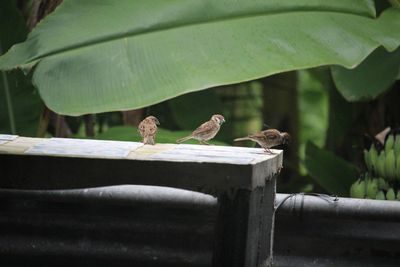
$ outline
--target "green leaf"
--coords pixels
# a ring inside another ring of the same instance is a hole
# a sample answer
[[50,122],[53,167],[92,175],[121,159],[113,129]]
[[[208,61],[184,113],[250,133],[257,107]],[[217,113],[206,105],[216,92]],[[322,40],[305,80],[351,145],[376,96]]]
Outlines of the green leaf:
[[[0,133],[7,133],[18,134],[28,136],[35,136],[36,134],[40,115],[43,105],[39,95],[32,85],[28,77],[24,76],[20,70],[15,70],[7,73],[0,71]],[[27,31],[24,22],[15,5],[14,1],[0,1],[0,55],[15,43],[21,41],[26,37]]]
[[321,149],[309,141],[306,146],[306,155],[305,164],[311,177],[322,187],[331,194],[335,194],[341,196],[348,196],[351,184],[358,178],[358,172],[355,166],[337,156],[331,152]]
[[361,101],[372,100],[390,88],[398,78],[398,76],[400,69],[400,48],[390,53],[383,48],[379,48],[372,53],[359,65],[355,68],[350,70],[339,66],[332,66],[331,68],[332,76],[336,86],[339,91],[347,101]]
[[142,1],[120,0],[104,0],[92,1],[70,0],[66,1],[36,27],[25,42],[14,47],[0,59],[0,69],[9,69],[17,67],[29,69],[36,64],[33,79],[47,105],[58,113],[74,115],[144,107],[186,93],[225,84],[236,83],[291,70],[333,64],[354,67],[376,48],[381,45],[392,52],[400,43],[400,31],[394,31],[400,26],[400,10],[389,9],[376,20],[373,1],[349,1],[301,0],[279,1],[185,0],[166,1],[162,0]]
[[[97,135],[95,139],[106,140],[134,141],[138,142],[142,139],[140,135],[135,127],[123,126],[114,126],[116,127],[111,127],[105,132]],[[156,137],[156,143],[176,143],[176,140],[182,137],[190,135],[192,131],[170,131],[162,128],[158,128],[158,131]],[[217,145],[227,145],[224,143],[219,141],[211,140],[210,143]],[[184,144],[198,144],[197,140],[189,140]]]

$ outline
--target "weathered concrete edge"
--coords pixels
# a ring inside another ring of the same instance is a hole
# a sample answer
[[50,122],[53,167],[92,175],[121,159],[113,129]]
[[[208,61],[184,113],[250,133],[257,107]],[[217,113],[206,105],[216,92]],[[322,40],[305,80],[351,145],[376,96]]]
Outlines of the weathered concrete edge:
[[279,151],[279,153],[274,157],[266,161],[258,162],[260,163],[255,164],[253,168],[251,189],[253,189],[260,186],[265,186],[265,182],[269,180],[274,176],[280,173],[280,172],[283,167],[283,151]]

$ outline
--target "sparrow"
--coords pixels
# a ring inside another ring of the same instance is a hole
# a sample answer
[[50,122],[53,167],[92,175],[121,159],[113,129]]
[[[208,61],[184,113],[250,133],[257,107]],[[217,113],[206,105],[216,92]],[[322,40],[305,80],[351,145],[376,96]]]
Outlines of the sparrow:
[[155,138],[157,131],[157,125],[159,125],[160,124],[157,118],[153,116],[149,116],[140,122],[140,123],[138,127],[138,131],[143,139],[143,143],[145,144],[154,145],[155,143]]
[[249,135],[245,137],[234,139],[234,141],[238,141],[249,140],[256,142],[270,154],[274,154],[270,149],[270,148],[281,144],[285,144],[289,143],[290,139],[290,135],[286,132],[281,132],[275,129],[269,129]]
[[215,137],[218,132],[219,131],[221,126],[225,121],[224,117],[222,115],[216,114],[212,116],[210,120],[206,122],[201,125],[188,136],[177,140],[177,143],[181,143],[190,139],[194,139],[198,140],[200,144],[204,144],[209,145],[206,141],[210,140]]

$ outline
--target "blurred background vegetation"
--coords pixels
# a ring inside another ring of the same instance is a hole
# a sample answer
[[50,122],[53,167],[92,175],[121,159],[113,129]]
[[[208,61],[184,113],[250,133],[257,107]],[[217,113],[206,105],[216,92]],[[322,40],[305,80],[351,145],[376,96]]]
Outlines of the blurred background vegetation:
[[[399,128],[400,116],[399,49],[393,52],[388,52],[383,48],[378,48],[353,71],[337,66],[328,66],[284,72],[252,81],[230,85],[219,86],[206,90],[189,93],[140,109],[73,116],[63,116],[52,111],[43,103],[38,91],[31,83],[31,73],[26,76],[19,70],[8,72],[1,72],[0,85],[0,133],[11,133],[27,136],[85,138],[137,141],[141,140],[135,128],[146,115],[155,115],[162,125],[156,140],[160,143],[174,143],[177,138],[187,135],[201,123],[209,119],[212,114],[219,113],[224,115],[227,122],[216,137],[214,143],[220,145],[238,145],[233,143],[233,139],[270,127],[289,132],[292,137],[291,145],[277,148],[284,149],[284,168],[278,183],[278,192],[319,192],[348,196],[350,185],[359,178],[360,173],[365,169],[362,152],[369,145],[368,140],[389,125],[394,129]],[[0,5],[0,55],[6,52],[12,45],[23,41],[35,25],[55,9],[63,1],[59,0],[27,0],[11,1],[5,0]],[[377,1],[376,6],[378,14],[384,10],[397,5],[397,1]],[[368,95],[359,94],[368,87]],[[255,146],[250,142],[239,145]]]

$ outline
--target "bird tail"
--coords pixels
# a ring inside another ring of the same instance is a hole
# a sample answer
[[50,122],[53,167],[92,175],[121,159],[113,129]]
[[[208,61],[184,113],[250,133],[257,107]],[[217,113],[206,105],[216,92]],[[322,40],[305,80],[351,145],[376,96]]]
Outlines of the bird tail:
[[250,138],[246,137],[241,137],[243,138],[238,138],[234,139],[235,143],[237,141],[239,141],[252,140]]
[[184,137],[177,140],[176,141],[177,143],[181,143],[186,141],[192,138],[192,135],[190,135],[185,137]]

